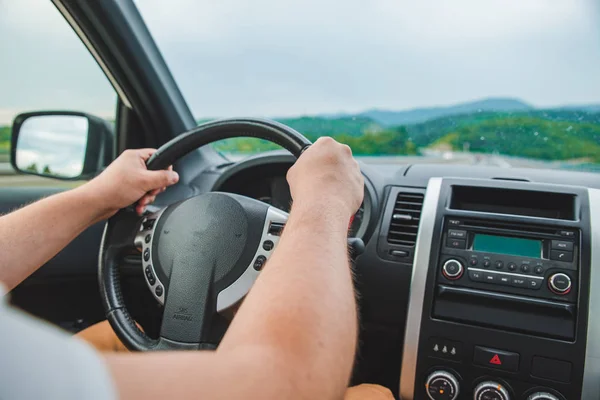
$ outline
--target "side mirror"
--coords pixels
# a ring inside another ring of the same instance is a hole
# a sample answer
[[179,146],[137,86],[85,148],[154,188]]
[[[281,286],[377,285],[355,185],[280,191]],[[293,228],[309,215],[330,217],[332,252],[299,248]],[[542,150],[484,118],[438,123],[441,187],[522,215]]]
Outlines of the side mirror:
[[18,171],[23,173],[68,180],[76,180],[90,178],[101,172],[103,168],[111,162],[114,156],[114,141],[111,125],[105,120],[81,112],[49,111],[25,113],[19,115],[15,118],[12,129],[11,146],[11,165]]

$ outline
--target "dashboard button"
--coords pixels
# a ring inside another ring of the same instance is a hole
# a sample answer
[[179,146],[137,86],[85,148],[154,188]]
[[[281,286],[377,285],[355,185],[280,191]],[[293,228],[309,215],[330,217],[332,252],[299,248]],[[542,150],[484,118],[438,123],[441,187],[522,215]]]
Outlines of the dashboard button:
[[509,271],[515,271],[517,267],[517,265],[513,262],[509,262],[511,263],[508,263],[507,267]]
[[550,257],[551,260],[567,262],[572,262],[573,258],[573,253],[568,251],[556,250],[551,250]]
[[575,237],[575,233],[576,232],[572,231],[563,230],[558,233],[562,236],[569,237]]
[[531,289],[537,290],[538,289],[542,286],[543,280],[544,279],[531,278],[527,278],[527,287]]
[[474,364],[492,368],[494,368],[514,372],[518,371],[519,367],[519,354],[512,352],[479,346],[475,346],[474,357]]
[[466,248],[466,241],[467,240],[459,239],[448,238],[446,245],[451,248],[464,249]]
[[467,235],[467,231],[461,230],[450,229],[448,232],[448,236],[449,238],[462,239],[466,239]]
[[390,255],[391,255],[395,257],[407,257],[409,253],[407,251],[401,250],[390,250]]
[[510,281],[511,286],[520,288],[524,288],[528,286],[527,279],[526,277],[517,277],[513,276],[512,278],[511,276],[511,283]]
[[573,251],[573,247],[574,243],[569,241],[552,240],[551,245],[552,249],[567,251]]
[[501,261],[499,260],[495,262],[494,265],[496,269],[502,269],[504,265],[505,264]]
[[478,263],[478,259],[476,258],[472,258],[469,260],[469,264],[474,267],[475,265],[476,267]]
[[511,283],[510,279],[511,279],[509,275],[499,275],[498,279],[498,283],[499,283],[503,285],[511,285]]
[[483,261],[483,267],[485,268],[489,268],[491,265],[491,261],[487,259]]
[[461,225],[461,221],[460,220],[450,219],[449,218],[448,223],[449,225],[453,226],[457,226]]
[[498,278],[497,274],[488,272],[484,272],[483,275],[483,281],[487,283],[496,283],[498,282]]
[[469,269],[468,271],[469,279],[476,282],[482,282],[483,280],[483,273],[480,271],[476,271]]
[[522,266],[521,264],[520,270],[524,273],[528,273],[530,269],[530,266],[527,264],[523,264]]

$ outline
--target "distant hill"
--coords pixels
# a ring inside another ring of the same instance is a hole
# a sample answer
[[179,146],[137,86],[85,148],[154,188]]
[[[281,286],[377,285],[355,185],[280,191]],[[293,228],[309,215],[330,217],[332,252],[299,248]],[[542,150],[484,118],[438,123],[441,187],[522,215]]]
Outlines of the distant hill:
[[384,128],[378,123],[370,118],[362,116],[351,116],[332,119],[334,118],[312,117],[307,116],[296,118],[286,118],[278,119],[278,121],[291,127],[302,133],[307,137],[312,138],[326,135],[343,134],[350,136],[360,136],[364,134],[375,133],[381,132]]
[[[490,98],[481,100],[449,106],[420,108],[400,111],[395,111],[374,109],[359,113],[356,117],[367,117],[380,124],[389,126],[400,125],[407,125],[419,123],[433,119],[451,115],[490,111],[499,112],[524,111],[533,109],[532,106],[518,99],[506,98]],[[349,117],[352,115],[338,114],[326,116],[333,119],[343,117]]]

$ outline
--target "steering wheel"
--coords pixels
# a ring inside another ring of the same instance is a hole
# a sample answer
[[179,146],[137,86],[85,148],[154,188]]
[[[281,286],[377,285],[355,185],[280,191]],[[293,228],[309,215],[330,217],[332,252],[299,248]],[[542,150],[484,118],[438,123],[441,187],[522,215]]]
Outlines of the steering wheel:
[[[99,260],[99,281],[101,295],[107,318],[119,338],[128,349],[137,351],[215,348],[226,328],[223,315],[246,295],[275,247],[287,218],[287,213],[254,199],[230,193],[210,192],[173,203],[162,209],[139,217],[131,206],[121,210],[107,221],[102,239]],[[177,137],[160,147],[146,163],[149,170],[164,169],[195,149],[219,140],[237,137],[256,137],[279,144],[297,157],[312,143],[292,128],[273,121],[257,119],[228,119],[206,123]],[[123,300],[118,266],[123,257],[136,249],[142,251],[142,264],[147,285],[158,302],[165,305],[159,339],[153,339],[140,330],[131,317]]]

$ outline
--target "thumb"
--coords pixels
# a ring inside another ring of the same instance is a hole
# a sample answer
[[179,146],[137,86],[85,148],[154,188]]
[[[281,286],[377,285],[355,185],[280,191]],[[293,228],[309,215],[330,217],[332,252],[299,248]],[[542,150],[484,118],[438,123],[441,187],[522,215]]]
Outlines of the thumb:
[[146,178],[147,191],[149,191],[172,185],[178,182],[179,176],[176,171],[168,170],[149,171],[149,170],[145,172]]

